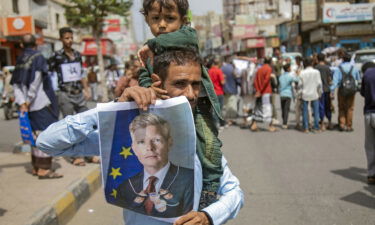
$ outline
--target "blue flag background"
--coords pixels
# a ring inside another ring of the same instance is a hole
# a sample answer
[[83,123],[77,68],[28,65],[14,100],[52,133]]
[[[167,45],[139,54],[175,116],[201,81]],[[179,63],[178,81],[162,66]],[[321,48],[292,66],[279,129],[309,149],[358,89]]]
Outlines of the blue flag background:
[[108,169],[107,178],[107,182],[105,188],[105,195],[108,202],[113,203],[115,200],[117,187],[126,180],[131,177],[143,170],[143,165],[139,161],[131,148],[131,138],[129,130],[129,125],[136,116],[140,114],[138,109],[134,109],[132,110],[117,111],[116,115],[114,133],[112,141],[112,148],[110,157],[110,161]]

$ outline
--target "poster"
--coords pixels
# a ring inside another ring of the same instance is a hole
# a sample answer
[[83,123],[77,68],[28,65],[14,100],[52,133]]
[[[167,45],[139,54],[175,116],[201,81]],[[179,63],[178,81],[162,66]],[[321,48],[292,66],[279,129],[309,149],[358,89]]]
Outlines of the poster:
[[82,79],[82,75],[81,64],[80,62],[75,62],[73,63],[65,63],[61,65],[61,69],[64,83],[69,82],[77,81]]
[[148,111],[140,111],[134,102],[98,104],[99,131],[100,137],[100,149],[102,161],[102,175],[106,202],[127,209],[142,215],[169,222],[173,222],[179,217],[195,209],[198,204],[197,200],[194,196],[195,159],[196,136],[192,113],[188,100],[184,97],[178,97],[167,100],[158,100],[154,106],[150,106]]
[[233,63],[236,69],[238,69],[240,71],[248,69],[249,65],[249,61],[239,59],[235,59],[234,58]]

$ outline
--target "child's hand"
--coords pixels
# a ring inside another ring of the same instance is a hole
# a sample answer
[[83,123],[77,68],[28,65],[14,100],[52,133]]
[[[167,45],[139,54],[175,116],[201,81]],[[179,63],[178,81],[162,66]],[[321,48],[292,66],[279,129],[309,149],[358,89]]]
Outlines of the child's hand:
[[155,74],[152,74],[151,77],[153,82],[151,86],[152,91],[153,90],[157,97],[158,98],[163,100],[168,99],[170,98],[167,91],[161,88],[162,82],[159,77]]
[[153,60],[154,56],[153,52],[151,51],[148,45],[144,45],[138,52],[138,58],[140,62],[142,67],[146,67],[147,59],[150,58],[151,62],[151,64],[153,64]]

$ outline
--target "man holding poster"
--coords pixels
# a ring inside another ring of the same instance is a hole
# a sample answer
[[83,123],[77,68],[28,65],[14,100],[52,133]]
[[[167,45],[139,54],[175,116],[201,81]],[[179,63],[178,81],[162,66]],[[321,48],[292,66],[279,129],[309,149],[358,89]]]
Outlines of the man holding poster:
[[[154,65],[163,65],[154,69],[155,74],[152,75],[155,84],[159,84],[166,92],[169,97],[185,96],[189,102],[194,115],[196,118],[197,105],[209,115],[209,108],[205,101],[202,102],[198,101],[202,83],[201,62],[199,55],[196,52],[187,50],[175,50],[173,51],[167,51],[154,59]],[[93,155],[98,154],[99,150],[98,113],[98,109],[93,109],[86,112],[78,114],[74,116],[68,117],[52,125],[44,132],[40,136],[37,141],[37,145],[46,152],[55,155],[74,155],[78,154]],[[183,224],[222,224],[235,217],[238,213],[243,204],[243,193],[239,186],[239,180],[231,173],[226,160],[223,156],[221,162],[223,170],[223,174],[220,178],[220,183],[217,191],[219,198],[214,202],[200,209],[195,205],[194,209],[173,222],[178,225]],[[156,103],[156,95],[150,88],[136,87],[132,87],[125,90],[119,100],[124,102],[135,101],[137,108],[137,112],[148,109],[149,106]],[[170,224],[170,222],[159,221],[152,217],[133,212],[125,209],[124,214],[125,224],[141,225],[146,224],[161,225]],[[194,184],[194,201],[203,202],[199,199],[203,181],[201,170],[201,162],[198,157],[197,154],[202,154],[197,151],[194,158],[194,168],[198,170],[195,175]],[[118,175],[119,171],[114,168],[113,175],[114,177]],[[205,127],[205,132],[212,132],[209,127]],[[191,135],[196,136],[196,132],[192,132]],[[207,105],[207,109],[202,107]],[[204,133],[202,137],[205,138]]]

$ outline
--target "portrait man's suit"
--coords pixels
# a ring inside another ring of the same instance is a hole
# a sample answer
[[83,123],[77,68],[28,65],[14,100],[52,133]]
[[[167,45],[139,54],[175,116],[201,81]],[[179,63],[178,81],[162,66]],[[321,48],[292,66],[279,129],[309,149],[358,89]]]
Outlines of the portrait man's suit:
[[[171,163],[168,171],[160,188],[160,189],[167,190],[174,196],[170,199],[166,199],[162,196],[159,198],[166,201],[167,205],[165,212],[160,212],[153,208],[150,216],[168,218],[178,217],[187,213],[192,210],[194,198],[194,170],[174,165]],[[134,201],[137,197],[143,197],[138,194],[143,190],[143,184],[144,170],[129,179],[124,181],[117,189],[118,192],[116,205],[129,209],[142,214],[146,214],[145,208],[143,203],[139,204]]]

